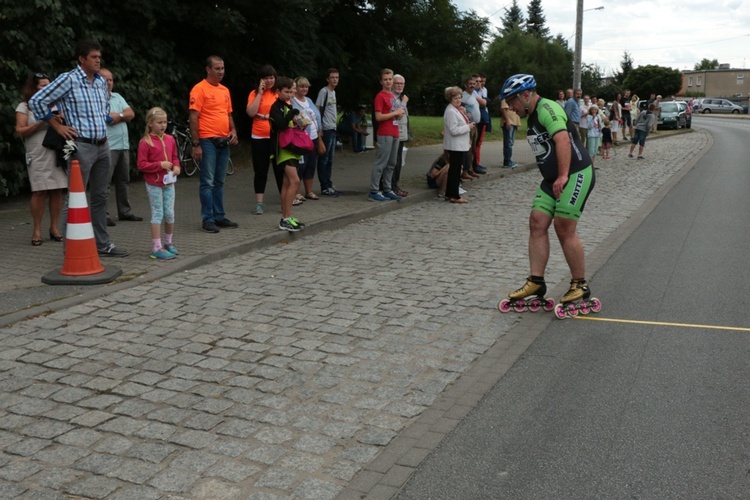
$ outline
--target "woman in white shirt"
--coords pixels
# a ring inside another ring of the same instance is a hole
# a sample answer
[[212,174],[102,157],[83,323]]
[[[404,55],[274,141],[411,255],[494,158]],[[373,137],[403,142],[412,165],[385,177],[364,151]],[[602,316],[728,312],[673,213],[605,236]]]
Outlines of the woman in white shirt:
[[446,107],[444,114],[443,148],[449,155],[449,167],[445,197],[447,202],[463,204],[469,201],[460,197],[459,191],[461,170],[470,147],[470,132],[475,127],[461,109],[462,90],[458,87],[447,87],[445,91],[445,98],[449,103]]

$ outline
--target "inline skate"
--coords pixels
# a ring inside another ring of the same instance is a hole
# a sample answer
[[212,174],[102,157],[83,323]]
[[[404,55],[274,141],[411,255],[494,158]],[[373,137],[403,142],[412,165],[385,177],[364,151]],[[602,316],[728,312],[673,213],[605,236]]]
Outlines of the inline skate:
[[601,301],[596,298],[590,298],[591,292],[585,279],[575,279],[570,281],[570,288],[561,299],[559,304],[554,307],[555,316],[559,319],[564,319],[567,317],[574,317],[579,314],[586,315],[591,312],[598,313],[601,309]]
[[545,298],[544,295],[547,291],[546,284],[543,279],[539,279],[528,277],[524,286],[508,295],[509,298],[501,300],[498,304],[499,311],[505,313],[512,311],[520,313],[528,310],[535,312],[543,308],[546,311],[552,311],[555,306],[554,300]]

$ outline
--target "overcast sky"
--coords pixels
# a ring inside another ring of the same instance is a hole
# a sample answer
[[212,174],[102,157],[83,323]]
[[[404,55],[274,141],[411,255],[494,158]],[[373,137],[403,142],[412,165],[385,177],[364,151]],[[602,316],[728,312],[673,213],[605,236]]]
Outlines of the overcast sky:
[[[630,53],[635,67],[652,64],[683,70],[690,69],[703,58],[716,59],[721,63],[728,63],[733,68],[750,68],[750,0],[684,0],[634,1],[584,0],[584,11],[582,54],[583,63],[600,65],[606,76],[618,69],[625,49]],[[576,0],[542,0],[542,7],[551,35],[563,34],[572,50],[575,45]],[[481,16],[488,17],[493,25],[500,26],[506,9],[512,5],[509,0],[494,2],[483,0],[451,0],[462,11],[474,10]],[[518,0],[525,17],[529,0]],[[602,6],[604,10],[587,10]]]

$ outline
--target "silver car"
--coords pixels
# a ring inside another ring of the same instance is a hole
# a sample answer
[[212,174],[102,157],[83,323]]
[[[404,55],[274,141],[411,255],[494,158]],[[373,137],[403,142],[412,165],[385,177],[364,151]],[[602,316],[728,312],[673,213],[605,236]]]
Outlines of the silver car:
[[743,113],[743,108],[740,106],[726,99],[714,98],[704,98],[700,104],[699,104],[697,112],[705,114],[710,113],[729,113],[738,114]]

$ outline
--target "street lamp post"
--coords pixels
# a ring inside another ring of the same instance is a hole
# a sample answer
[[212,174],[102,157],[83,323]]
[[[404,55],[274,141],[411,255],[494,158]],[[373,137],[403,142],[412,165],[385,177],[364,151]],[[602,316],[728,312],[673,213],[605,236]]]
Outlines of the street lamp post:
[[582,48],[582,35],[583,13],[589,10],[601,10],[605,8],[602,6],[584,10],[583,7],[583,0],[577,0],[576,21],[575,44],[574,61],[574,65],[573,88],[576,89],[580,88],[581,84]]

